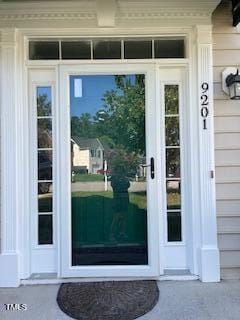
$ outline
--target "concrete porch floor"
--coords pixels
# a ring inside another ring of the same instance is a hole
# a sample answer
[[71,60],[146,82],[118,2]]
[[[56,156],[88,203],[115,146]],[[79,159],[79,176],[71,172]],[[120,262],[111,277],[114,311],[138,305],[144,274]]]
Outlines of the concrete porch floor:
[[[202,283],[199,281],[159,281],[160,297],[158,303],[152,311],[142,317],[138,318],[140,320],[217,320],[240,320],[240,281],[223,281],[220,283]],[[64,320],[71,319],[60,310],[56,302],[56,297],[59,285],[32,285],[30,286],[22,286],[16,289],[4,288],[0,288],[0,320],[8,319],[25,320]],[[27,304],[27,311],[5,311],[4,303],[12,303]]]

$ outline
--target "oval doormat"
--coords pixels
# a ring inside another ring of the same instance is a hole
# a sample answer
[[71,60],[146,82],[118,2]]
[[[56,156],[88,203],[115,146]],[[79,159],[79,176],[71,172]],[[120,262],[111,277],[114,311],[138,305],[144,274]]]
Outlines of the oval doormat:
[[146,280],[140,281],[119,281],[99,282],[77,283],[70,283],[62,284],[58,292],[57,301],[61,310],[71,317],[80,320],[130,320],[135,319],[143,315],[152,309],[158,301],[159,293],[156,281]]

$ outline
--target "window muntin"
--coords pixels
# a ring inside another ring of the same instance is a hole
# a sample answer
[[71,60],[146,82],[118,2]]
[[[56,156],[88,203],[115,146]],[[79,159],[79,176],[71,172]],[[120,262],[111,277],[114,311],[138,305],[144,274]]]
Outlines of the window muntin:
[[59,40],[55,41],[43,40],[29,40],[29,60],[58,60],[60,59],[65,60],[72,59],[85,60],[114,59],[150,59],[159,58],[163,59],[170,58],[186,58],[185,49],[185,42],[183,37],[162,38],[124,38],[120,39],[116,38],[94,39],[85,39]]

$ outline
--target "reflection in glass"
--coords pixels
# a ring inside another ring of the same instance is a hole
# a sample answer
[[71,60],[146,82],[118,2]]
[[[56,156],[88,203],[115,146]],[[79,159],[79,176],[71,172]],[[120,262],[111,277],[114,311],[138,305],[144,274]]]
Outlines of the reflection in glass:
[[91,42],[89,41],[62,41],[61,44],[62,55],[62,59],[91,59]]
[[180,148],[169,148],[167,149],[166,150],[166,176],[169,178],[179,178],[180,176]]
[[167,208],[172,210],[173,209],[180,209],[181,207],[181,182],[178,180],[168,180],[167,183]]
[[174,114],[178,114],[179,112],[179,100],[178,89],[178,85],[165,85],[165,111],[166,115]]
[[179,211],[175,211],[177,212],[169,212],[167,213],[168,229],[168,240],[169,242],[176,241],[182,241],[181,230],[181,212]]
[[39,245],[50,244],[54,243],[53,242],[53,238],[52,221],[52,215],[39,215],[38,218],[38,241]]
[[[71,176],[72,184],[71,188],[72,194],[72,265],[148,265],[147,240],[147,206],[146,183],[146,172],[140,164],[145,163],[145,94],[144,75],[107,75],[99,76],[70,76],[71,129]],[[76,79],[82,79],[76,83],[81,84],[81,90],[75,88]]]
[[52,120],[50,119],[38,119],[38,148],[51,148],[52,146]]
[[29,44],[29,59],[32,60],[42,60],[42,59],[46,60],[59,59],[59,42],[57,41],[30,41]]
[[155,40],[154,42],[155,54],[155,58],[184,58],[184,40],[182,39],[172,39],[174,40],[166,39],[162,39],[160,40]]
[[53,211],[52,204],[52,183],[48,182],[40,182],[42,183],[38,183],[38,211],[41,212],[51,212]]
[[166,146],[179,146],[180,143],[179,138],[179,119],[178,115],[177,117],[173,116],[175,117],[166,117],[165,120],[166,139]]
[[51,116],[51,87],[37,87],[37,116]]
[[166,114],[165,119],[166,152],[166,175],[167,179],[166,184],[167,210],[172,210],[167,212],[168,236],[168,241],[182,241],[181,231],[182,233],[181,224],[181,186],[180,157],[180,139],[179,112],[179,100],[178,85],[172,85],[168,84],[170,85],[165,85],[165,110]]
[[50,150],[46,150],[48,151],[38,151],[38,180],[52,180],[52,151]]
[[96,59],[120,59],[121,57],[121,41],[93,41],[93,58]]
[[128,40],[124,41],[124,58],[127,59],[137,59],[152,58],[152,41],[150,40],[143,41],[143,40],[138,41],[134,40]]

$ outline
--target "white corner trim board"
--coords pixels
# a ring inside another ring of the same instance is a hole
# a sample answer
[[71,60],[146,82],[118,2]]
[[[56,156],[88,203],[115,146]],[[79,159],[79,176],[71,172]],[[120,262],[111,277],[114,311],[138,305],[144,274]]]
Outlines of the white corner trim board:
[[198,125],[199,139],[199,166],[200,188],[200,214],[201,232],[200,269],[199,269],[201,281],[220,281],[219,252],[217,242],[217,227],[216,223],[215,186],[214,169],[215,171],[214,154],[214,139],[213,116],[213,80],[212,49],[211,26],[200,26],[196,28],[197,38],[198,80],[198,89],[199,121]]

